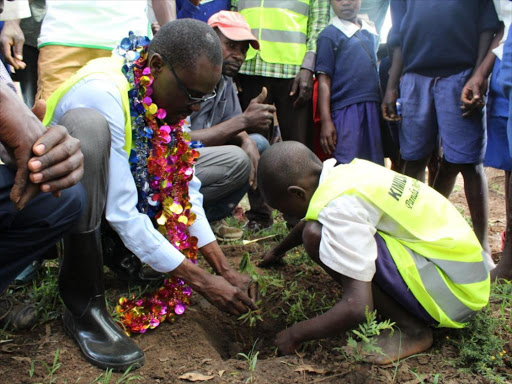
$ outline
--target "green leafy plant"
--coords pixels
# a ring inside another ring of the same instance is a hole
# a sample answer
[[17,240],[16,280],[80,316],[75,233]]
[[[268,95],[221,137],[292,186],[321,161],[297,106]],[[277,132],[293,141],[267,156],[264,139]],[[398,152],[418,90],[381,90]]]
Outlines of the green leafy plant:
[[[389,320],[385,320],[381,322],[377,321],[377,311],[369,311],[368,306],[365,309],[365,323],[359,324],[358,328],[347,333],[347,344],[345,348],[335,348],[335,350],[343,353],[347,358],[351,358],[358,362],[364,360],[366,354],[378,354],[385,355],[381,348],[377,344],[377,337],[384,331],[389,331],[391,336],[394,332],[395,323]],[[353,335],[357,336],[354,339]]]
[[258,339],[257,339],[253,345],[251,349],[248,354],[242,353],[238,353],[237,356],[244,358],[247,362],[250,375],[245,382],[246,383],[253,383],[255,379],[255,371],[258,360],[259,351],[255,350]]

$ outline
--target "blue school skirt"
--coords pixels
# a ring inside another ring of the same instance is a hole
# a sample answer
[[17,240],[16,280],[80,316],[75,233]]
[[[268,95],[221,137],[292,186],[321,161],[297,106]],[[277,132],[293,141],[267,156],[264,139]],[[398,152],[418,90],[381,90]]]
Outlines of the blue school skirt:
[[331,117],[337,133],[337,141],[334,156],[339,163],[344,164],[349,163],[355,158],[365,159],[384,166],[384,157],[380,126],[380,105],[376,102],[361,102],[333,111]]

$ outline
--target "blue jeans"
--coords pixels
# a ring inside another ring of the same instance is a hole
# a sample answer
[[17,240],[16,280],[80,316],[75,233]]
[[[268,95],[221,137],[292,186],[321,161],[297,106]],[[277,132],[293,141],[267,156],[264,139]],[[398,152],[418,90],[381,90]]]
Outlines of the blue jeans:
[[256,144],[260,155],[271,146],[268,140],[263,136],[261,134],[253,133],[254,134],[249,134],[249,136]]

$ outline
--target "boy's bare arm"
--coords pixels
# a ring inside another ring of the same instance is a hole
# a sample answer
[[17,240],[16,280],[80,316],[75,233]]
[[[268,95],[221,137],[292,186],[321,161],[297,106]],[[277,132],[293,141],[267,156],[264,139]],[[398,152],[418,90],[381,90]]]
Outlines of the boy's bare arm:
[[[463,116],[466,117],[476,108],[482,108],[485,104],[483,97],[487,89],[488,78],[492,71],[496,57],[493,51],[499,45],[504,33],[504,25],[502,24],[497,34],[492,39],[492,32],[488,31],[484,32],[480,35],[479,49],[477,63],[473,72],[473,74],[464,87],[462,91],[461,98],[463,105]],[[489,39],[493,40],[489,45]]]
[[282,354],[292,354],[300,347],[301,343],[306,341],[324,338],[340,334],[355,327],[365,320],[365,308],[367,307],[372,312],[373,308],[372,283],[359,281],[340,275],[341,280],[345,291],[342,300],[327,312],[314,318],[298,323],[287,329],[279,333],[276,338],[276,344]]
[[401,118],[397,114],[396,107],[396,103],[399,93],[399,84],[403,68],[403,61],[402,50],[400,46],[396,46],[393,51],[392,64],[389,73],[389,79],[381,107],[383,118],[389,121],[399,121]]
[[318,97],[318,102],[321,120],[321,126],[320,143],[323,151],[327,154],[331,154],[335,149],[337,139],[337,135],[335,127],[332,121],[330,104],[331,94],[331,78],[327,75],[319,72],[318,76],[319,80]]
[[284,256],[286,252],[302,244],[302,236],[305,225],[305,221],[300,221],[280,243],[274,248],[267,252],[262,255],[262,259],[258,265],[260,267],[268,267],[274,265],[280,261]]

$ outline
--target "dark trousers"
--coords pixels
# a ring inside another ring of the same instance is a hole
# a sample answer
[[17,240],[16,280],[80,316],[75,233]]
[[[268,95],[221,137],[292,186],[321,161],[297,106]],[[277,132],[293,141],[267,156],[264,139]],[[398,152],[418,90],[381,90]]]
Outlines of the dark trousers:
[[293,108],[293,100],[289,95],[294,79],[281,79],[258,76],[239,75],[239,81],[243,91],[239,95],[241,106],[244,111],[247,107],[251,100],[261,93],[262,87],[267,87],[268,95],[265,102],[269,104],[274,104],[277,110],[277,116],[283,140],[289,140],[298,141],[312,148],[312,102],[308,102],[300,108]]
[[[242,108],[245,111],[251,100],[261,93],[262,87],[266,87],[268,92],[266,103],[275,105],[281,133],[283,140],[289,140],[298,141],[312,148],[313,129],[312,116],[312,102],[308,102],[300,108],[293,108],[293,100],[289,95],[294,79],[281,79],[258,76],[239,75],[239,79],[242,91],[239,95]],[[250,190],[248,194],[251,210],[246,213],[247,218],[267,226],[272,224],[272,216],[271,209],[265,204],[258,191]]]
[[39,51],[37,48],[25,44],[23,47],[23,60],[27,65],[25,69],[16,71],[13,75],[13,80],[19,81],[24,102],[30,109],[34,105],[35,97],[37,90],[37,78],[38,80],[37,66]]
[[42,257],[49,248],[57,243],[60,238],[77,222],[85,206],[85,192],[80,184],[63,191],[61,197],[56,198],[49,193],[41,193],[29,202],[23,210],[19,211],[15,208],[9,196],[14,180],[15,172],[0,164],[0,292],[4,291],[9,284],[23,269],[33,261]]

